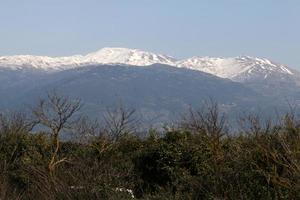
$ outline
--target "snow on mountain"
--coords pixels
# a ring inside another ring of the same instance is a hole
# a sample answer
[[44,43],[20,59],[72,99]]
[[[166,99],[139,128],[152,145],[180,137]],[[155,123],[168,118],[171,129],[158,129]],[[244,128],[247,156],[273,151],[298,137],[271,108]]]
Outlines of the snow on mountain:
[[83,64],[83,56],[78,55],[80,56],[60,57],[56,57],[38,56],[24,55],[21,55],[17,56],[4,56],[0,57],[0,67],[8,68],[11,69],[15,70],[22,69],[31,69],[31,68],[43,70],[57,70],[70,68],[76,66]]
[[[258,104],[283,107],[284,101],[287,97],[298,102],[300,98],[300,76],[298,72],[283,65],[272,62],[266,59],[244,56],[229,58],[197,57],[181,60],[177,60],[172,57],[143,51],[135,49],[117,48],[104,48],[96,52],[85,55],[78,55],[67,57],[56,57],[21,55],[17,56],[0,56],[0,95],[5,97],[0,103],[0,107],[13,106],[21,99],[28,99],[27,103],[33,102],[33,97],[37,97],[46,91],[50,91],[59,87],[63,94],[69,94],[75,97],[84,97],[91,110],[102,110],[99,103],[99,99],[108,105],[119,96],[130,105],[142,105],[142,109],[146,109],[148,113],[159,114],[167,110],[168,115],[172,115],[170,111],[183,106],[194,105],[206,97],[212,97],[225,105],[229,105],[230,109],[238,111],[245,108],[254,109]],[[163,108],[160,111],[157,107]]]
[[12,56],[4,56],[0,57],[0,67],[10,68],[15,70],[20,69],[32,68],[44,70],[61,70],[68,69],[84,65],[91,64],[122,64],[140,66],[145,66],[157,63],[170,65],[174,65],[175,59],[171,57],[163,55],[151,53],[135,49],[119,48],[104,48],[96,52],[92,53],[85,56],[79,55],[67,57],[57,57],[35,56],[28,55]]
[[280,64],[276,64],[266,59],[257,58],[246,56],[239,56],[241,57],[227,58],[223,58],[201,57],[193,57],[188,59],[182,60],[177,62],[177,66],[201,71],[212,74],[218,76],[222,78],[227,78],[236,81],[242,82],[256,78],[265,79],[275,74],[280,75],[278,74],[285,75],[293,75],[294,71],[285,66]]
[[176,60],[172,57],[143,51],[135,49],[119,48],[104,48],[94,53],[89,54],[84,57],[85,61],[92,62],[90,63],[112,64],[125,64],[139,66],[145,66],[155,64],[157,63],[170,65],[174,65],[174,64]]
[[16,70],[21,69],[36,69],[48,71],[53,71],[69,69],[94,64],[116,64],[138,66],[148,66],[154,64],[164,64],[176,67],[182,67],[212,74],[222,78],[226,78],[240,82],[262,80],[272,77],[276,77],[277,78],[283,76],[286,78],[294,76],[294,73],[299,74],[294,70],[292,70],[283,65],[274,63],[266,59],[244,56],[229,58],[198,57],[194,57],[182,60],[177,60],[169,56],[142,51],[137,49],[117,48],[104,48],[96,52],[85,55],[78,55],[67,57],[57,57],[35,56],[26,55],[16,56],[6,56],[0,57],[0,68],[3,67]]

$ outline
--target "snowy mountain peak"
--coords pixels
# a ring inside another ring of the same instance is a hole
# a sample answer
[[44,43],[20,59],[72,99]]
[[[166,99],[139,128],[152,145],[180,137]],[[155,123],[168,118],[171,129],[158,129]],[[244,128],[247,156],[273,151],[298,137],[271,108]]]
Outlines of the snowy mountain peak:
[[157,63],[165,64],[170,65],[174,65],[176,60],[169,56],[142,51],[137,49],[117,48],[103,48],[96,52],[85,55],[79,55],[67,57],[58,57],[36,56],[27,55],[9,56],[4,56],[0,57],[0,67],[10,68],[15,70],[19,69],[30,68],[45,70],[61,70],[68,69],[84,65],[91,64],[122,64],[138,66],[145,66]]
[[130,65],[143,66],[149,65],[157,63],[172,65],[174,64],[175,60],[175,59],[169,56],[162,55],[160,54],[156,54],[136,49],[118,48],[104,48],[96,52],[92,53],[91,53],[85,56],[85,57],[89,62],[100,63],[108,64],[113,63],[126,64]]
[[276,64],[271,61],[267,59],[262,58],[258,58],[247,56],[238,56],[240,57],[226,58],[200,57],[194,57],[176,62],[178,67],[183,67],[195,70],[197,70],[216,75],[223,78],[227,78],[238,81],[245,81],[254,78],[262,78],[260,77],[266,78],[270,75],[275,74],[293,75],[293,72],[284,65]]
[[182,60],[177,60],[170,56],[152,53],[136,49],[121,48],[117,48],[103,48],[98,51],[84,55],[78,55],[66,57],[58,57],[36,56],[27,55],[13,56],[4,56],[0,57],[0,67],[16,70],[27,69],[35,69],[47,71],[58,71],[75,68],[93,64],[119,64],[137,66],[148,66],[156,63],[170,65],[176,67],[181,67],[201,71],[215,75],[222,78],[226,78],[240,82],[266,79],[272,77],[284,77],[288,78],[296,73],[299,76],[297,71],[289,69],[289,68],[283,65],[275,63],[267,59],[247,56],[243,56],[227,58],[219,57],[194,57]]

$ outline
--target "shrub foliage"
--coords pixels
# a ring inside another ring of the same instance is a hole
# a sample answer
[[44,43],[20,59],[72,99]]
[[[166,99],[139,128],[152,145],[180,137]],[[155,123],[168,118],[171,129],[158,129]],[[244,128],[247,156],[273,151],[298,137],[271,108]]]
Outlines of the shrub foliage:
[[[291,114],[287,114],[276,125],[269,122],[264,123],[255,116],[250,116],[241,120],[241,129],[235,134],[228,132],[225,118],[219,114],[216,103],[200,111],[192,111],[174,126],[159,132],[152,129],[146,130],[147,137],[138,137],[139,133],[132,131],[137,129],[126,129],[129,119],[119,118],[114,115],[127,116],[128,113],[116,113],[110,116],[118,126],[101,128],[101,123],[89,122],[87,118],[78,118],[75,123],[69,123],[68,119],[62,118],[64,110],[54,110],[56,105],[52,104],[51,115],[58,114],[53,117],[41,115],[50,109],[40,106],[40,110],[34,110],[39,119],[27,120],[26,115],[16,114],[4,114],[0,116],[0,199],[130,199],[134,198],[143,199],[300,199],[300,122]],[[63,100],[65,111],[70,113],[70,108],[78,109],[78,102],[74,106],[71,101]],[[69,131],[76,136],[64,140],[62,135]],[[39,125],[49,126],[49,130],[34,127]],[[63,120],[63,125],[56,126],[55,122],[62,122],[58,120]],[[130,117],[134,114],[130,111]],[[125,108],[120,111],[126,112]]]

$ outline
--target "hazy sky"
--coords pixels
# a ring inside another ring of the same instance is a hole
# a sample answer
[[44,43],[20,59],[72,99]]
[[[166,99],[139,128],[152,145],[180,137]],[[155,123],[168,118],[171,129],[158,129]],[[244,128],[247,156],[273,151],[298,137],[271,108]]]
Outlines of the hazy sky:
[[195,55],[204,56],[231,56],[246,55],[270,58],[275,61],[300,69],[300,0],[117,0],[0,0],[0,55],[28,54],[58,56],[77,54],[85,54],[99,49],[103,47],[121,47],[136,48],[154,52],[168,54],[181,59]]

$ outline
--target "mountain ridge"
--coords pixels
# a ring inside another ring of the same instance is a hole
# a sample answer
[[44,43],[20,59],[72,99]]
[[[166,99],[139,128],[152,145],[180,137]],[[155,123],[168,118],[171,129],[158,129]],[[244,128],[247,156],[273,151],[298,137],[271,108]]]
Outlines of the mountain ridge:
[[154,64],[164,64],[176,67],[181,67],[206,72],[222,78],[227,78],[239,82],[243,82],[255,77],[259,77],[261,79],[265,79],[275,73],[287,76],[293,76],[300,73],[299,72],[284,65],[273,62],[267,59],[248,56],[228,57],[204,57],[196,56],[189,58],[180,60],[170,56],[148,52],[137,49],[119,48],[115,47],[109,48],[103,48],[98,51],[84,55],[77,55],[65,57],[34,56],[28,55],[6,56],[0,56],[0,66],[6,68],[16,70],[29,69],[33,69],[49,71],[65,70],[88,65],[114,64],[137,66],[148,66]]

